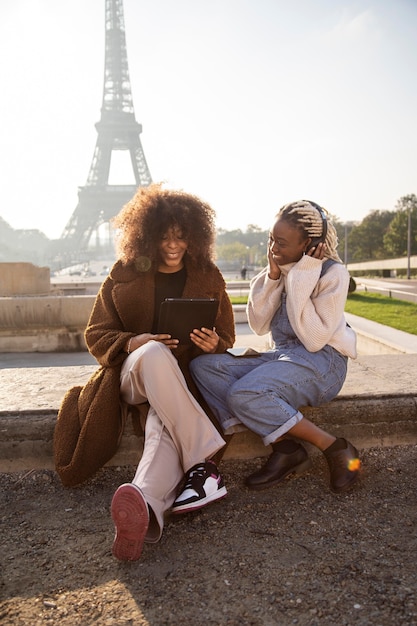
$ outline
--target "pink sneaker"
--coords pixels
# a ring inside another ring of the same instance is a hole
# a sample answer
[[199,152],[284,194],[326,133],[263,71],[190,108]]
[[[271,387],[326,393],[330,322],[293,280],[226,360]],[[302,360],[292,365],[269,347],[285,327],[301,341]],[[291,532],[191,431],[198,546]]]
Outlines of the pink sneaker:
[[111,513],[116,532],[112,550],[113,555],[119,560],[124,561],[133,561],[139,559],[142,552],[144,540],[149,526],[149,513],[148,506],[140,489],[135,484],[127,483],[120,486],[116,491],[113,497],[111,505]]

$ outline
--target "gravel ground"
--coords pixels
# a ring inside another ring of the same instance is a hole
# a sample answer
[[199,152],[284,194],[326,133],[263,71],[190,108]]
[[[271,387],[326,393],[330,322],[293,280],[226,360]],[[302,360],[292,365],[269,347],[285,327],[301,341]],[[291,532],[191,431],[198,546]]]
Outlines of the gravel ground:
[[291,479],[265,492],[250,492],[242,485],[243,477],[261,466],[261,460],[223,462],[221,466],[229,496],[201,511],[168,518],[160,543],[145,546],[141,560],[133,563],[118,563],[111,555],[113,528],[108,508],[116,486],[132,478],[133,468],[106,468],[80,489],[64,489],[53,471],[1,475],[0,512],[1,523],[0,624],[4,625],[77,625],[134,626],[171,624],[194,625],[368,625],[417,625],[416,573],[417,445],[399,447],[367,450],[362,455],[364,467],[360,484],[346,495],[333,495],[328,488],[328,473],[322,456],[313,457],[313,469],[296,480]]

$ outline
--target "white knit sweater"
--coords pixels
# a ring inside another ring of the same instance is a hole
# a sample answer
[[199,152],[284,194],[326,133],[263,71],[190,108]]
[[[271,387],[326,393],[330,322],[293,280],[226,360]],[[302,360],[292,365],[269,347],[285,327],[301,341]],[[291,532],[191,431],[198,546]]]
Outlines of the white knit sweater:
[[342,354],[351,358],[356,358],[356,334],[346,323],[344,312],[349,283],[349,275],[347,269],[341,263],[333,263],[321,277],[322,261],[305,255],[296,263],[280,266],[281,276],[278,280],[273,280],[268,277],[268,268],[265,268],[251,280],[247,309],[249,325],[256,334],[261,335],[268,333],[273,315],[280,305],[283,291],[287,294],[286,304],[288,317],[294,332],[308,351],[317,352],[326,345],[332,346]]

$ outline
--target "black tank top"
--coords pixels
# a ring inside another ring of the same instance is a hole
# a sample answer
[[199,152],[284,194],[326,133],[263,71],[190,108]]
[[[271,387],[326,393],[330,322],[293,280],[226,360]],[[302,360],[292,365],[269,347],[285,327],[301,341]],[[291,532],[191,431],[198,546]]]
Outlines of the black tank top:
[[154,310],[154,316],[151,333],[155,333],[158,325],[159,312],[160,304],[167,298],[178,298],[182,296],[187,276],[185,267],[177,272],[171,273],[155,272],[155,287]]

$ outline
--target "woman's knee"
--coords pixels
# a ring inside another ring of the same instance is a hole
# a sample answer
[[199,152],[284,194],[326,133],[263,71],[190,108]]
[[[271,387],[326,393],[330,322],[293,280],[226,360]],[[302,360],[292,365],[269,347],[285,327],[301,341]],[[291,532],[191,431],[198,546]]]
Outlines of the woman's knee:
[[230,410],[233,414],[240,414],[244,410],[248,403],[248,395],[237,383],[229,388],[226,401],[228,406]]
[[131,353],[124,362],[122,369],[122,374],[130,374],[135,375],[139,372],[143,371],[143,368],[158,368],[162,366],[162,363],[168,359],[174,359],[176,361],[168,348],[162,343],[151,340]]
[[210,373],[212,370],[211,355],[200,355],[192,360],[189,365],[191,373],[197,380],[201,376],[208,372]]

